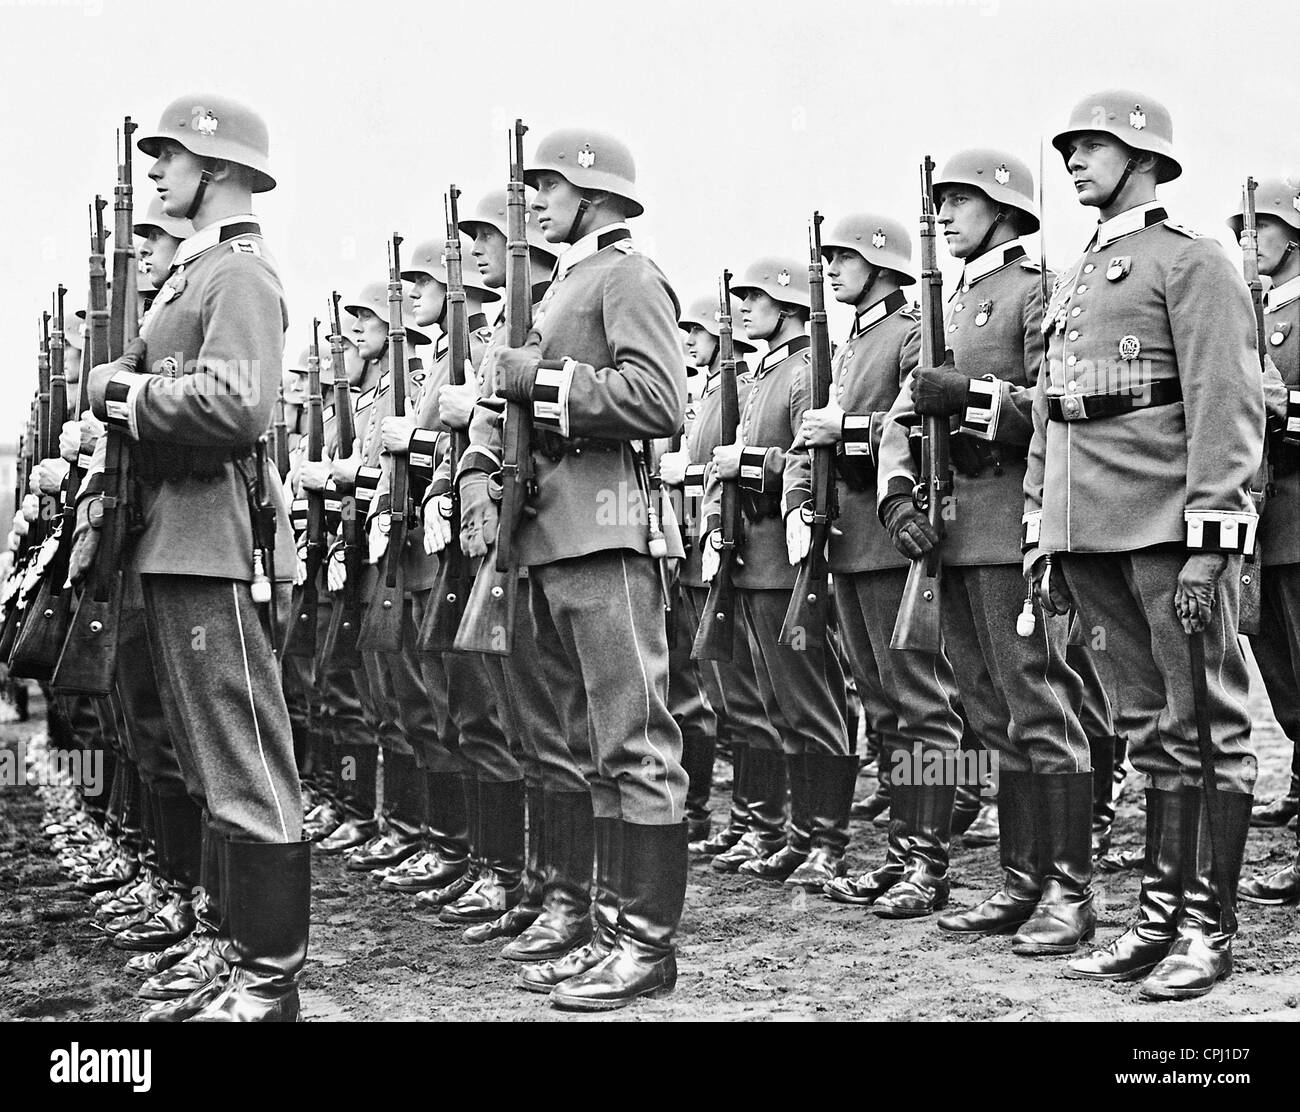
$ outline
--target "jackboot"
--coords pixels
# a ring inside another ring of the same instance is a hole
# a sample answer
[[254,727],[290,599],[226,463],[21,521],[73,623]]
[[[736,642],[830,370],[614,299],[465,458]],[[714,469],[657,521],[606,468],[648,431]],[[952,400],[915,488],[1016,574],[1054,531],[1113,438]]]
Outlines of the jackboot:
[[705,841],[693,842],[690,847],[691,852],[714,857],[729,850],[742,838],[749,828],[750,816],[746,788],[746,764],[749,745],[733,740],[731,747],[733,774],[732,797],[728,825]]
[[[1199,821],[1185,825],[1182,855],[1183,898],[1177,937],[1168,953],[1140,985],[1141,996],[1158,1000],[1185,999],[1204,995],[1232,972],[1231,942],[1236,933],[1235,898],[1251,818],[1253,799],[1249,794],[1219,790],[1220,828],[1216,833],[1223,843],[1211,845],[1208,810],[1200,788],[1184,788],[1184,795],[1196,794],[1201,800]],[[1221,903],[1214,879],[1219,874],[1228,894],[1228,905]]]
[[331,834],[345,821],[347,815],[337,801],[329,797],[322,797],[316,805],[305,815],[303,825],[303,839],[310,842],[317,842]]
[[[416,893],[416,902],[422,907],[442,908],[465,894],[476,880],[480,863],[474,855],[481,840],[479,829],[480,804],[477,779],[472,775],[450,777],[441,787],[446,788],[449,796],[451,788],[459,785],[461,810],[458,815],[454,810],[454,802],[449,798],[442,801],[453,809],[445,813],[451,816],[451,820],[445,820],[440,835],[431,835],[431,841],[437,844],[440,836],[450,836],[454,832],[458,840],[456,844],[464,854],[463,862],[447,869],[448,879],[436,887],[423,889]],[[456,830],[454,820],[463,815],[463,824]]]
[[749,814],[749,827],[743,836],[729,849],[713,857],[710,868],[721,873],[734,873],[746,862],[763,859],[778,851],[786,842],[785,827],[787,783],[786,759],[781,752],[749,747],[744,759],[745,797]]
[[878,825],[887,814],[891,804],[891,782],[892,768],[888,763],[889,749],[886,745],[882,749],[877,765],[877,784],[873,794],[851,804],[851,817],[872,821]]
[[1152,969],[1166,956],[1176,937],[1176,921],[1182,898],[1181,856],[1185,822],[1198,822],[1199,809],[1190,814],[1185,811],[1186,797],[1180,792],[1148,788],[1146,792],[1146,841],[1143,876],[1139,893],[1137,921],[1105,947],[1068,963],[1066,977],[1103,981],[1129,981],[1142,976]]
[[618,1009],[639,998],[663,995],[675,987],[677,976],[674,941],[683,908],[687,875],[687,825],[652,826],[623,822],[623,896],[618,915],[614,947],[597,965],[557,985],[551,994],[551,1003],[560,1009],[589,1011]]
[[1253,806],[1250,824],[1253,827],[1264,828],[1285,826],[1300,814],[1300,746],[1292,741],[1292,768],[1288,789],[1283,795],[1270,800],[1262,801]]
[[1031,788],[1034,798],[1043,889],[1034,912],[1013,938],[1012,952],[1024,956],[1072,953],[1095,933],[1096,918],[1091,886],[1092,870],[1091,841],[1092,773],[1031,775]]
[[317,844],[322,852],[331,855],[340,854],[363,845],[375,836],[378,825],[375,815],[378,747],[340,744],[335,747],[340,766],[340,780],[339,801],[346,815],[343,821],[327,835],[323,836]]
[[557,959],[523,966],[519,975],[519,985],[526,990],[539,993],[549,993],[556,985],[593,967],[612,951],[615,944],[619,909],[622,898],[622,864],[624,825],[620,819],[596,818],[593,823],[595,855],[595,876],[592,892],[591,910],[594,930],[588,942]]
[[694,734],[683,734],[682,766],[688,777],[688,788],[686,800],[686,814],[691,843],[708,841],[711,828],[710,800],[716,744],[713,736]]
[[495,920],[504,912],[517,905],[521,897],[524,850],[524,781],[520,780],[501,782],[479,780],[478,785],[479,806],[478,827],[479,833],[473,847],[479,865],[475,881],[465,892],[442,908],[438,922],[446,927],[463,926]]
[[396,752],[385,753],[385,803],[379,829],[380,837],[355,849],[347,858],[346,869],[353,872],[371,872],[396,866],[420,852],[422,841],[421,828],[427,808],[425,773],[412,756]]
[[1033,914],[1042,890],[1033,795],[1030,786],[1031,775],[1026,772],[1003,771],[999,779],[1000,823],[1000,862],[1004,875],[1002,887],[968,910],[941,916],[937,922],[941,930],[955,933],[986,934],[1016,930]]
[[888,830],[885,861],[882,866],[862,874],[855,879],[841,877],[825,884],[823,893],[835,902],[853,905],[870,905],[902,880],[907,871],[908,823],[903,820],[901,809],[890,811],[891,819]]
[[469,814],[466,779],[458,773],[425,771],[425,783],[424,852],[413,856],[387,872],[379,886],[385,890],[407,892],[436,891],[447,887],[464,876],[469,867]]
[[963,784],[957,786],[953,811],[952,832],[954,836],[963,835],[975,822],[982,808],[981,789],[978,784]]
[[196,1022],[293,1022],[300,1019],[297,977],[305,961],[308,943],[310,895],[310,844],[302,842],[284,844],[227,842],[227,906],[234,961],[222,992],[191,1019]]
[[811,753],[804,756],[808,775],[811,833],[811,848],[807,858],[785,879],[785,884],[820,893],[826,884],[842,876],[845,870],[844,857],[849,840],[849,810],[852,805],[859,765],[858,756]]
[[1112,736],[1089,738],[1092,764],[1093,804],[1091,834],[1092,853],[1094,857],[1103,856],[1109,851],[1116,807],[1116,790],[1114,780],[1116,738]]
[[149,951],[163,950],[184,938],[194,929],[196,921],[192,905],[193,890],[199,885],[201,867],[203,818],[199,807],[187,794],[155,795],[158,840],[170,894],[167,903],[142,923],[119,932],[113,939],[113,945],[119,949]]
[[967,847],[980,847],[998,844],[1000,837],[998,798],[982,799],[978,813],[962,835],[963,845]]
[[592,936],[590,907],[594,854],[594,823],[591,798],[588,792],[547,793],[545,876],[541,913],[532,925],[502,949],[501,956],[512,961],[535,962],[555,959],[588,942]]
[[1300,851],[1298,849],[1295,862],[1269,875],[1253,877],[1240,883],[1238,890],[1239,898],[1249,903],[1267,906],[1281,906],[1300,902]]
[[906,826],[907,855],[906,876],[878,898],[872,906],[873,914],[886,919],[907,919],[925,917],[943,909],[947,905],[950,887],[948,875],[952,815],[956,790],[955,785],[899,785],[894,786],[892,807],[903,810],[902,818]]
[[526,789],[527,852],[522,883],[522,891],[519,903],[492,921],[471,926],[465,930],[462,937],[468,943],[477,944],[498,939],[515,939],[536,922],[543,909],[543,897],[546,880],[547,856],[544,848],[547,837],[546,799],[548,795],[542,787],[529,785]]
[[742,863],[737,871],[741,874],[767,880],[785,881],[808,857],[812,843],[812,818],[810,792],[810,774],[806,754],[786,754],[785,761],[790,797],[790,816],[786,828],[785,844],[769,856]]

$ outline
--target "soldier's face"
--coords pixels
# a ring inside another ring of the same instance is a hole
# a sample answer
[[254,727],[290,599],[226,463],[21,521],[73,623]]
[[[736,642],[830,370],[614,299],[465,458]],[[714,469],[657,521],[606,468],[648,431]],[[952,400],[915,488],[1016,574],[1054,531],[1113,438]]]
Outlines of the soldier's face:
[[139,258],[155,287],[160,287],[166,279],[176,252],[182,242],[159,228],[151,227],[139,246]]
[[749,290],[742,301],[741,320],[748,338],[752,340],[766,340],[777,331],[781,323],[781,312],[779,304],[766,293],[756,290]]
[[[1265,275],[1273,275],[1283,264],[1285,260],[1295,258],[1297,250],[1293,242],[1300,237],[1300,232],[1292,228],[1279,218],[1266,214],[1257,215],[1257,231],[1259,266],[1260,272]],[[1290,253],[1287,251],[1288,243],[1292,245]]]
[[694,367],[707,368],[712,362],[718,347],[718,340],[700,325],[692,325],[685,342],[685,349]]
[[158,157],[147,173],[162,200],[164,212],[170,216],[182,218],[187,216],[202,175],[203,167],[201,160],[174,141],[168,139],[161,142]]
[[344,342],[344,362],[346,377],[350,387],[357,387],[362,383],[367,362],[354,342]]
[[488,288],[496,289],[504,287],[506,278],[506,237],[495,228],[482,224],[478,228],[471,253],[478,266],[481,277]]
[[[79,383],[82,361],[82,350],[70,344],[65,344],[64,353],[64,372],[66,381],[69,386]],[[82,327],[79,321],[73,320],[66,325],[69,330]]]
[[1104,132],[1083,132],[1070,141],[1067,166],[1071,174],[1079,202],[1084,206],[1099,207],[1113,192],[1125,170],[1128,160],[1134,154],[1129,147],[1114,137]]
[[436,324],[442,314],[445,305],[446,289],[443,285],[429,275],[420,274],[413,280],[412,295],[412,302],[414,310],[414,319],[417,326],[426,327]]
[[387,342],[387,325],[372,311],[363,307],[357,310],[355,323],[352,332],[355,344],[363,360],[377,359],[383,352]]
[[567,242],[566,236],[577,214],[582,197],[581,191],[577,189],[557,173],[546,171],[538,175],[535,192],[530,204],[538,227],[547,241],[551,243]]
[[958,185],[944,187],[939,192],[938,222],[942,227],[948,249],[954,258],[967,259],[980,244],[997,214],[998,206],[979,189]]
[[282,375],[282,385],[286,403],[292,405],[306,405],[308,393],[307,386],[307,376],[293,369],[285,369]]
[[856,304],[865,294],[871,275],[871,267],[860,253],[852,249],[832,248],[830,252],[830,260],[826,270],[826,275],[836,301],[847,304]]

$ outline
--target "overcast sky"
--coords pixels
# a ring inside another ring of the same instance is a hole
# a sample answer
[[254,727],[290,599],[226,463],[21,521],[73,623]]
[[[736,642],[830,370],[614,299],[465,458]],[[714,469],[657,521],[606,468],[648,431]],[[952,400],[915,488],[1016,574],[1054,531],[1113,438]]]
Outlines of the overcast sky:
[[[505,181],[505,130],[517,114],[531,126],[530,140],[558,127],[586,125],[616,132],[634,149],[646,215],[632,224],[641,246],[661,264],[684,302],[714,288],[718,271],[773,252],[806,258],[806,224],[814,206],[833,219],[854,208],[883,211],[916,226],[918,160],[972,146],[1003,146],[1037,170],[1040,138],[1062,128],[1075,101],[1110,85],[1137,88],[1169,106],[1185,176],[1162,191],[1175,220],[1232,242],[1222,223],[1237,202],[1244,174],[1300,173],[1300,7],[1292,0],[1229,4],[1216,0],[646,0],[367,2],[284,0],[0,0],[0,197],[6,262],[0,274],[0,322],[9,341],[0,381],[8,441],[21,425],[35,381],[35,320],[59,280],[70,288],[69,309],[85,303],[88,201],[97,192],[113,197],[115,129],[127,113],[151,129],[169,100],[193,92],[221,92],[253,104],[267,119],[278,189],[257,202],[290,302],[289,350],[296,358],[330,290],[384,279],[385,238],[397,229],[411,242],[442,235],[442,194],[450,180],[463,187],[465,206]],[[1060,159],[1048,148],[1045,224],[1050,264],[1062,267],[1084,245],[1093,220],[1076,204]],[[137,212],[151,197],[145,156],[136,155]]]

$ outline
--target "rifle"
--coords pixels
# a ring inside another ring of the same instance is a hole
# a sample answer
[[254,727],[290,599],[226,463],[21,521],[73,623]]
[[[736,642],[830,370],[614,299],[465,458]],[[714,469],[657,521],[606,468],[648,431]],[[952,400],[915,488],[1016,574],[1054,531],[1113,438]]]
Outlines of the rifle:
[[[53,551],[43,551],[38,558],[44,565],[34,599],[25,609],[25,616],[12,650],[9,669],[14,676],[47,682],[51,677],[67,635],[71,609],[71,591],[65,587],[75,524],[76,493],[81,480],[74,463],[67,474],[66,502],[55,530],[44,542]],[[60,284],[54,300],[54,323],[49,352],[50,371],[48,413],[48,436],[44,458],[53,459],[59,455],[59,434],[67,417],[66,407],[64,287]],[[45,498],[58,496],[41,495],[41,518],[45,519]],[[85,377],[81,378],[83,395]]]
[[[1255,204],[1256,181],[1249,175],[1243,189],[1243,219],[1240,240],[1243,258],[1243,274],[1250,292],[1255,321],[1258,358],[1262,375],[1266,361],[1263,292],[1258,262],[1257,222]],[[1262,582],[1262,567],[1256,553],[1243,558],[1240,574],[1240,588],[1238,632],[1251,636],[1259,635]],[[1270,468],[1268,457],[1268,442],[1266,437],[1264,453],[1256,482],[1252,484],[1250,495],[1257,513],[1262,513],[1268,487]]]
[[[927,555],[911,564],[891,641],[891,648],[932,653],[941,651],[940,581],[942,566],[941,547],[937,545]],[[920,366],[936,366],[942,362],[946,353],[941,276],[936,258],[936,216],[932,188],[934,163],[927,154],[921,167],[922,195],[920,230],[922,277],[921,291],[922,319]],[[921,478],[912,491],[916,509],[926,513],[933,527],[942,537],[944,508],[954,486],[949,460],[949,418],[927,416],[922,427]]]
[[[318,670],[323,674],[332,661],[338,667],[361,667],[357,646],[362,617],[361,597],[362,557],[355,496],[340,499],[339,510],[346,578],[344,587],[331,612],[331,620],[321,652]],[[350,387],[346,372],[344,345],[339,308],[341,298],[336,290],[331,296],[330,336],[336,436],[336,454],[341,458],[349,458],[355,450],[355,432]]]
[[[509,402],[505,413],[502,462],[502,497],[495,557],[491,549],[481,562],[455,641],[455,651],[508,655],[512,654],[519,573],[515,535],[534,495],[536,483],[531,446],[532,414],[528,405]],[[506,289],[507,344],[514,349],[525,345],[532,326],[532,296],[526,223],[525,187],[523,180],[523,137],[528,128],[517,118],[509,142],[510,179],[507,190],[507,256]]]
[[[52,680],[53,687],[67,692],[88,695],[107,695],[113,690],[122,599],[124,561],[130,503],[130,448],[128,434],[111,426],[107,430],[100,537],[90,585],[83,593]],[[98,288],[92,256],[91,304],[87,315],[92,322],[93,345],[86,348],[83,376],[96,364],[89,356],[116,361],[138,334],[137,271],[133,232],[132,139],[136,126],[129,116],[125,118],[115,197],[112,308],[110,315],[102,286]],[[98,242],[102,253],[102,204],[97,219]]]
[[[417,642],[418,651],[429,653],[454,651],[456,637],[474,581],[474,569],[459,544],[461,512],[458,485],[455,480],[456,469],[468,446],[468,431],[452,429],[450,433],[449,457],[451,464],[452,482],[449,490],[451,541],[444,551]],[[448,379],[454,387],[465,383],[464,367],[470,356],[469,332],[463,276],[457,200],[460,192],[453,183],[445,200],[447,238],[445,252],[447,282],[448,360]],[[438,512],[436,506],[430,506],[425,512]]]
[[[373,598],[363,621],[360,637],[361,648],[377,652],[401,652],[404,602],[403,562],[409,514],[408,459],[406,455],[393,455],[388,517],[387,546],[381,562],[381,575]],[[400,245],[403,239],[394,232],[389,257],[389,281],[388,288],[389,316],[388,350],[390,367],[392,411],[395,416],[404,416],[406,409],[406,388],[405,333],[402,316],[403,289],[400,264]],[[377,413],[371,420],[381,420]]]
[[[293,622],[286,635],[285,654],[316,656],[316,631],[319,603],[319,575],[324,563],[326,549],[325,532],[325,502],[323,492],[307,491],[307,517],[305,553],[306,578],[296,593]],[[308,404],[307,461],[320,462],[323,457],[324,445],[323,395],[319,351],[319,319],[313,319],[313,336],[308,359]]]
[[[802,647],[811,641],[819,645],[824,642],[830,607],[829,572],[827,549],[832,523],[838,515],[838,497],[834,467],[834,447],[812,449],[812,489],[811,536],[809,551],[802,561],[779,639],[781,646]],[[810,268],[811,339],[812,407],[820,409],[829,404],[832,378],[831,353],[825,301],[820,229],[823,217],[814,211],[810,234]]]
[[[733,579],[736,568],[741,563],[740,548],[743,543],[743,524],[737,479],[721,480],[721,524],[718,532],[719,566],[712,582],[692,650],[692,658],[698,660],[732,660],[737,616],[736,596]],[[724,269],[719,290],[719,372],[721,444],[735,443],[739,422],[739,399],[731,312],[730,271]]]

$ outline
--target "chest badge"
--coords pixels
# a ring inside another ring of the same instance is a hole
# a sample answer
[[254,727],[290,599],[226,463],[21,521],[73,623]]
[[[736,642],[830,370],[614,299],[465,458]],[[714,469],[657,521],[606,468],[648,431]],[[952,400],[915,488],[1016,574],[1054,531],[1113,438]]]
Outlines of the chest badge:
[[988,323],[993,307],[993,302],[990,300],[982,300],[979,304],[977,313],[973,321],[977,327],[982,327]]
[[183,293],[187,285],[187,281],[183,274],[177,273],[168,279],[159,293],[156,300],[161,304],[167,304],[173,301]]
[[1137,337],[1132,335],[1126,335],[1120,341],[1119,346],[1120,358],[1126,360],[1133,360],[1139,357],[1141,349],[1141,344]]
[[1280,346],[1286,341],[1291,329],[1291,322],[1278,322],[1275,326],[1269,338],[1269,343],[1273,346]]
[[1128,275],[1131,270],[1132,260],[1130,256],[1117,256],[1110,260],[1106,273],[1107,280],[1114,282],[1120,281]]

